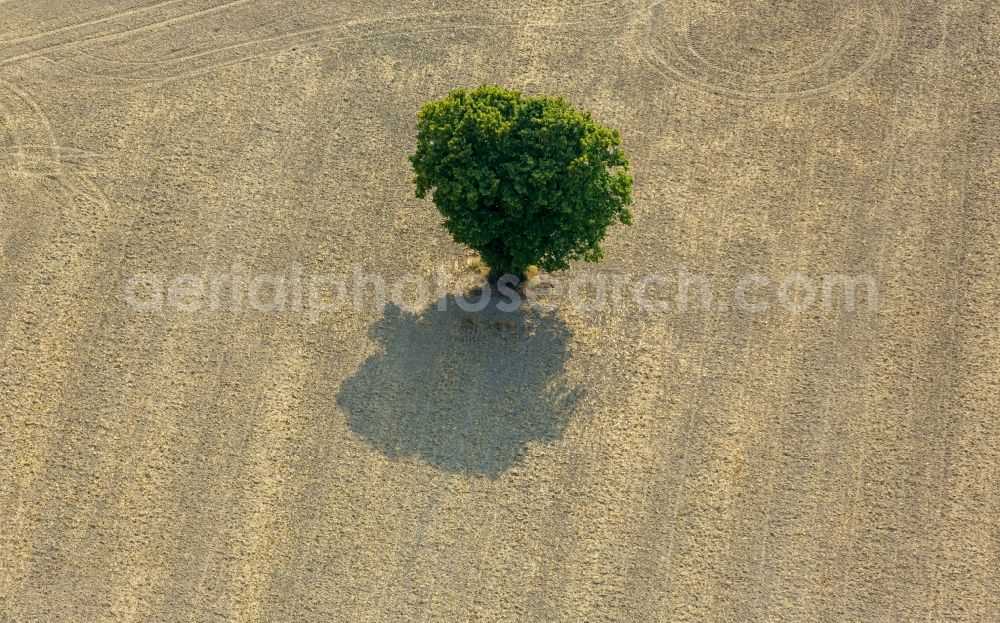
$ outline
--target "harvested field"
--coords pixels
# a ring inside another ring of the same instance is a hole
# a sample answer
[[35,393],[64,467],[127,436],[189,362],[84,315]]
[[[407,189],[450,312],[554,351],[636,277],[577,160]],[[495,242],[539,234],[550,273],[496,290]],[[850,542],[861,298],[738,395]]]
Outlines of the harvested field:
[[[795,621],[999,621],[1000,617],[1000,136],[1000,5],[986,0],[666,0],[341,2],[254,0],[0,0],[0,504],[0,621]],[[414,198],[410,167],[416,112],[424,102],[481,82],[565,97],[620,133],[635,176],[635,225],[611,229],[601,264],[578,264],[558,279],[590,284],[540,309],[468,311],[459,305],[469,252],[450,241],[431,202]]]

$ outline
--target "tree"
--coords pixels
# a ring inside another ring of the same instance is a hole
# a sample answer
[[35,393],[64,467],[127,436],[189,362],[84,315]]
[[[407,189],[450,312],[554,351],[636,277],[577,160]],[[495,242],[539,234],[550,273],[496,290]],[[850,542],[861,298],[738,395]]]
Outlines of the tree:
[[576,110],[565,99],[545,96],[522,97],[522,93],[487,84],[473,90],[460,89],[450,92],[445,98],[427,103],[418,114],[417,150],[411,158],[417,197],[423,198],[433,190],[433,201],[444,217],[444,226],[456,241],[477,251],[490,269],[492,279],[508,273],[523,279],[526,268],[533,265],[544,271],[565,270],[571,260],[597,261],[603,257],[602,241],[609,225],[632,223],[630,210],[632,181],[618,131],[596,124],[589,113]]

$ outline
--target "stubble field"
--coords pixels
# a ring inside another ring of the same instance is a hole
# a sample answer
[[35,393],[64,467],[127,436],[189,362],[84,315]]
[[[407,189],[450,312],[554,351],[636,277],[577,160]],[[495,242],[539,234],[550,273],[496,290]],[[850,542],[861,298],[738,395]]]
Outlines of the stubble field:
[[[0,621],[997,621],[1000,617],[1000,277],[998,56],[1000,9],[985,0],[708,1],[342,2],[255,0],[5,0],[0,9]],[[270,312],[231,303],[153,311],[128,304],[127,285],[135,276],[330,275],[375,274],[389,285],[406,276],[460,275],[468,253],[448,239],[433,204],[414,198],[409,165],[417,109],[450,89],[487,83],[566,97],[621,133],[636,179],[633,227],[611,230],[602,264],[576,266],[563,278],[701,275],[711,283],[711,305],[683,307],[666,286],[657,291],[668,304],[648,310],[631,297],[597,312],[564,304],[548,313],[528,308],[504,319],[463,311],[450,297],[415,311],[361,302],[314,315],[289,306]],[[798,273],[819,284],[823,275],[867,275],[878,289],[876,307],[781,305],[778,284]],[[766,276],[750,290],[765,311],[733,306],[732,289],[748,274]]]

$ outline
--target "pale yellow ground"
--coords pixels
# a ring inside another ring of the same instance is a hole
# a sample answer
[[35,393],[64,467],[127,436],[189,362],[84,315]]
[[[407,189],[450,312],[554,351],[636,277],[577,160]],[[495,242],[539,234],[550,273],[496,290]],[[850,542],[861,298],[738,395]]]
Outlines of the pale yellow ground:
[[[693,1],[423,0],[414,3],[251,0],[4,0],[0,13],[0,621],[929,621],[1000,621],[1000,215],[999,9],[992,0]],[[632,303],[597,314],[565,309],[547,317],[522,313],[509,325],[449,310],[410,315],[347,307],[312,324],[306,314],[221,311],[142,313],[125,305],[124,283],[135,274],[227,273],[237,261],[250,272],[350,273],[356,263],[391,279],[460,265],[468,255],[444,233],[432,203],[414,199],[408,165],[416,109],[450,89],[484,82],[565,96],[621,132],[636,175],[635,226],[610,233],[605,262],[566,275],[699,272],[725,294],[743,274],[870,274],[879,286],[878,312],[694,309],[644,313]]]

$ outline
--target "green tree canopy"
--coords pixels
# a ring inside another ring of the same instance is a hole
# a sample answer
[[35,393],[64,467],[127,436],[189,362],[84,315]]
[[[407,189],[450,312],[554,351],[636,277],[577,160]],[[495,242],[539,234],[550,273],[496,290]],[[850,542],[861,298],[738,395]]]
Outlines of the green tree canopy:
[[426,104],[418,114],[418,145],[412,160],[417,197],[423,198],[433,190],[433,201],[444,217],[444,225],[456,241],[477,251],[495,276],[511,273],[523,278],[525,269],[532,264],[545,271],[565,270],[571,260],[597,261],[603,257],[601,243],[609,226],[633,221],[630,210],[632,178],[628,172],[628,162],[620,147],[620,133],[593,122],[590,113],[576,110],[565,99],[545,96],[525,97],[519,92],[486,85],[472,90],[453,90],[445,98]]

